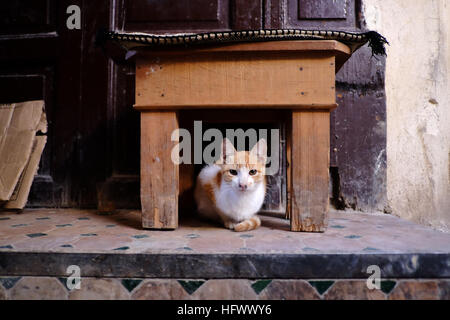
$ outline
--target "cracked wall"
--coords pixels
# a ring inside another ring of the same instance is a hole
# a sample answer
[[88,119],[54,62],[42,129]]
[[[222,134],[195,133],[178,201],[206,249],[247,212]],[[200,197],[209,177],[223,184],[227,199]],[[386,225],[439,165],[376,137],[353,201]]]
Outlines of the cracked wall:
[[385,85],[387,113],[387,192],[388,204],[393,214],[441,230],[450,231],[450,121],[449,76],[450,52],[449,48],[450,14],[450,1],[444,0],[364,0],[363,7],[367,27],[384,35],[390,43],[387,50]]

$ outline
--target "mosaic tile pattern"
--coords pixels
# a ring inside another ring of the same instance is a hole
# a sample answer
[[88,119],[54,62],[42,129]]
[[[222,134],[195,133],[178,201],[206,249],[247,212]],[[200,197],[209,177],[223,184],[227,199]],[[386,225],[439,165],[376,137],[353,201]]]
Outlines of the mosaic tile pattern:
[[0,300],[4,300],[7,299],[6,291],[1,285],[0,287]]
[[82,279],[79,290],[75,289],[70,291],[69,296],[69,300],[126,300],[130,298],[129,293],[125,286],[117,279],[109,279],[111,278],[104,279],[88,278],[86,279]]
[[122,279],[121,282],[122,284],[128,291],[129,292],[133,291],[142,281],[141,279]]
[[322,295],[324,293],[334,284],[334,281],[329,281],[323,280],[321,281],[309,281],[310,285],[314,287],[317,290],[318,294]]
[[96,211],[69,209],[28,209],[19,214],[10,212],[0,212],[0,251],[17,252],[101,252],[124,253],[205,253],[217,254],[226,253],[301,253],[306,254],[329,253],[450,253],[450,235],[385,214],[370,214],[336,211],[330,213],[329,228],[325,233],[298,233],[289,231],[289,221],[280,218],[262,217],[262,227],[250,232],[238,233],[201,221],[193,220],[181,221],[181,227],[174,231],[165,231],[145,230],[141,228],[140,212],[123,210],[110,215],[98,215]]
[[365,280],[349,280],[345,281],[339,280],[334,283],[324,294],[323,297],[328,300],[339,300],[343,297],[349,297],[348,299],[353,299],[352,296],[355,299],[370,300],[385,300],[386,296],[381,290],[371,289],[373,290],[368,289],[367,285]]
[[443,280],[438,282],[439,290],[440,294],[440,298],[446,300],[450,300],[450,280],[444,281],[446,280]]
[[191,299],[208,300],[258,300],[258,295],[252,287],[250,280],[236,279],[213,279],[207,281],[191,295]]
[[21,278],[19,277],[2,277],[4,278],[0,278],[0,283],[4,288],[9,289],[13,287]]
[[369,290],[366,285],[366,279],[341,280],[323,279],[306,280],[296,279],[262,279],[258,280],[242,279],[128,279],[106,278],[82,278],[80,289],[69,290],[65,284],[67,280],[63,278],[41,277],[21,277],[11,288],[7,289],[0,284],[0,299],[27,299],[36,300],[53,299],[64,300],[68,299],[77,300],[123,300],[134,299],[138,300],[165,299],[206,300],[210,299],[233,300],[307,300],[330,299],[361,300],[372,299],[376,300],[397,299],[416,299],[449,300],[448,290],[450,279],[435,279],[417,280],[393,279],[387,280],[395,285],[394,289],[388,293],[377,289]]
[[177,280],[173,279],[154,279],[143,281],[138,287],[131,292],[131,299],[138,300],[154,300],[161,299],[165,300],[170,299],[191,299],[190,295],[185,290]]
[[412,299],[427,300],[433,300],[440,296],[440,292],[438,282],[434,281],[430,281],[424,280],[422,281],[406,280],[399,283],[393,290],[390,294],[389,297],[390,300],[408,300]]
[[266,288],[272,281],[273,280],[256,280],[251,286],[255,292],[256,294],[260,294],[260,292]]
[[178,281],[183,288],[184,288],[187,293],[191,295],[192,294],[200,287],[206,282],[202,280],[179,280]]
[[[171,253],[191,256],[191,254],[273,254],[306,254],[309,260],[312,255],[345,253],[363,255],[382,253],[396,253],[411,254],[412,261],[416,253],[450,253],[450,235],[388,215],[347,212],[331,212],[328,230],[324,233],[297,233],[289,231],[289,221],[271,217],[262,217],[262,227],[251,232],[237,233],[197,220],[181,221],[181,227],[174,231],[161,231],[145,230],[141,229],[140,212],[125,210],[108,215],[99,215],[94,211],[70,209],[27,209],[22,213],[0,212],[0,253],[30,252],[41,253],[104,253],[124,255],[140,253],[151,254]],[[81,290],[68,290],[66,283],[68,278],[48,276],[38,273],[34,276],[0,276],[0,299],[183,299],[241,299],[245,300],[276,299],[450,299],[450,279],[395,279],[396,275],[391,279],[383,279],[380,290],[368,290],[365,279],[287,279],[255,278],[244,276],[253,279],[229,279],[229,275],[221,279],[197,279],[196,277],[216,277],[212,275],[196,275],[193,279],[175,278],[163,278],[164,275],[149,276],[115,275],[109,269],[97,277],[82,277]]]
[[259,298],[262,299],[290,300],[315,300],[320,299],[320,295],[318,293],[307,281],[303,280],[272,280],[270,284],[259,294]]
[[69,293],[68,292],[57,278],[45,277],[24,277],[18,281],[12,288],[8,290],[8,299],[15,300],[58,300],[67,299]]

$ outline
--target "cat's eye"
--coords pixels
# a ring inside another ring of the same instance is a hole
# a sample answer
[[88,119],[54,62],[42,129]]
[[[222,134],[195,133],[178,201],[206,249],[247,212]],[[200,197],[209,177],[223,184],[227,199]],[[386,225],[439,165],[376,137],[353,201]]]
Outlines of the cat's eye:
[[257,170],[253,169],[249,171],[250,176],[251,175],[255,175],[257,172]]
[[229,173],[232,175],[237,175],[237,171],[233,169],[232,169],[228,171],[230,172]]

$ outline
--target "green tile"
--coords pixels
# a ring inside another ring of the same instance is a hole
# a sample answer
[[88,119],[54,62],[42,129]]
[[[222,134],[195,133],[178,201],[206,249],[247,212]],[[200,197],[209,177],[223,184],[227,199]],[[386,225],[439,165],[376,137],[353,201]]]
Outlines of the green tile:
[[61,245],[60,247],[67,248],[73,248],[73,246],[69,244],[63,244],[65,245]]
[[40,217],[36,218],[36,220],[48,220],[51,218],[47,217]]
[[142,281],[143,280],[137,279],[122,279],[121,284],[130,292],[139,285]]
[[0,217],[0,221],[10,220],[10,217]]
[[90,220],[90,218],[86,217],[82,217],[78,218],[78,220]]
[[10,289],[22,278],[20,277],[9,277],[5,278],[0,278],[0,282],[3,286],[6,289]]
[[112,224],[108,225],[105,226],[108,228],[116,227],[116,225]]
[[88,233],[84,234],[81,234],[81,236],[97,236],[97,234],[95,233]]
[[352,239],[357,239],[362,237],[358,235],[347,235],[349,236],[345,236],[345,238]]
[[345,226],[339,225],[331,225],[330,228],[342,229],[346,227]]
[[373,251],[379,251],[379,249],[371,247],[367,247],[362,250],[363,251],[370,251],[368,252]]
[[179,283],[189,295],[193,294],[199,287],[205,283],[205,281],[201,280],[196,281],[192,281],[178,280]]
[[254,236],[250,234],[244,234],[239,236],[241,237],[239,238],[251,238]]
[[388,280],[382,280],[380,284],[380,288],[385,294],[389,294],[392,291],[396,284],[396,281]]
[[0,246],[0,249],[12,249],[14,248],[10,245],[2,245],[4,246]]
[[11,227],[18,227],[27,226],[27,224],[14,224],[16,225],[11,225]]
[[34,233],[30,234],[27,234],[28,237],[33,238],[38,237],[47,236],[47,234],[43,233]]
[[113,249],[114,250],[118,250],[122,251],[130,249],[128,246],[123,246],[125,247],[121,247]]
[[150,236],[146,235],[133,235],[132,237],[136,239],[148,238]]
[[[58,277],[57,279],[61,282],[65,289],[69,290],[67,291],[71,291],[74,289],[69,289],[67,286],[67,281],[68,277]],[[73,279],[72,280],[73,282]]]
[[270,280],[258,280],[254,282],[251,286],[255,292],[255,293],[259,295],[261,291],[262,291],[270,284],[272,280],[268,279]]
[[189,247],[185,246],[186,247],[182,247],[176,248],[176,250],[180,250],[193,251],[193,249]]
[[58,280],[63,284],[64,288],[68,289],[67,286],[67,277],[58,277]]
[[334,281],[309,281],[310,285],[314,287],[321,296],[328,288],[330,288],[334,283]]
[[56,225],[56,227],[63,227],[72,226],[72,224],[59,224],[61,225]]

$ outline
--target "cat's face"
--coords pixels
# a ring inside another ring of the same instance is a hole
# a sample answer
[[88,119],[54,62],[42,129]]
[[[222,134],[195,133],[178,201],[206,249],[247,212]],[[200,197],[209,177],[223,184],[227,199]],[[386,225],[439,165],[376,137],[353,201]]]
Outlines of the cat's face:
[[237,190],[240,192],[246,192],[251,191],[260,184],[265,182],[265,167],[267,148],[265,140],[261,139],[252,149],[251,151],[236,151],[234,147],[228,139],[224,139],[222,150],[224,151],[222,155],[224,162],[221,166],[222,182],[227,184],[232,188]]

